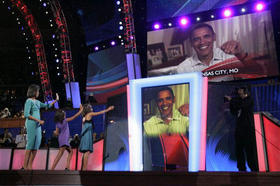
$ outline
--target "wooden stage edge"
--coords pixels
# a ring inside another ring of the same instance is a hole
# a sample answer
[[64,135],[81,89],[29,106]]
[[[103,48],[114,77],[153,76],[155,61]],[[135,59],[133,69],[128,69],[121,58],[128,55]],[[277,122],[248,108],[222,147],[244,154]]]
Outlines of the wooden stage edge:
[[280,172],[257,173],[237,172],[194,172],[190,173],[176,172],[104,172],[86,171],[82,172],[78,171],[42,171],[38,170],[32,171],[23,171],[0,171],[0,185],[133,185],[131,186],[140,185],[191,185],[196,185],[200,186],[209,185],[220,185],[224,186],[229,185],[238,185],[271,186],[280,185]]

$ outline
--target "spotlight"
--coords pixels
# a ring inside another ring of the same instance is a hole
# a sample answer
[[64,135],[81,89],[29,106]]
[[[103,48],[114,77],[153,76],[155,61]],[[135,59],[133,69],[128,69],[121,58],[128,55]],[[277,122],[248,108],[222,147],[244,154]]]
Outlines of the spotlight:
[[186,26],[190,23],[189,22],[188,18],[184,17],[183,17],[179,19],[179,22],[181,26]]
[[54,42],[52,45],[55,46]]
[[211,15],[212,20],[214,18],[216,17],[213,15]]
[[120,1],[116,1],[116,4],[119,5],[120,5]]
[[94,48],[95,51],[98,51],[99,49],[98,45],[97,47],[96,45]]
[[28,58],[29,59],[31,59],[30,55]]
[[120,39],[123,37],[120,35],[117,37]]
[[168,26],[171,27],[172,25],[172,23],[168,23]]
[[121,44],[122,45],[124,45],[123,41]]
[[230,9],[228,8],[223,11],[223,16],[226,17],[231,17],[233,13],[234,12]]
[[257,11],[261,11],[265,8],[265,4],[262,2],[258,2],[255,6],[255,10]]
[[56,62],[59,63],[59,59],[56,59]]
[[121,12],[123,10],[120,8],[118,8],[118,11]]
[[60,76],[60,73],[57,73],[58,76]]
[[17,22],[19,19],[20,18],[16,18]]
[[56,57],[57,57],[57,54],[53,55]]
[[45,3],[43,3],[43,6],[46,7],[48,5]]
[[111,46],[114,46],[116,44],[115,41],[111,41]]
[[49,21],[52,22],[51,18]]
[[48,14],[48,11],[46,11],[45,14]]
[[55,52],[56,51],[59,49],[55,48]]
[[59,69],[59,67],[56,68]]
[[196,21],[200,21],[200,17],[198,17],[197,16]]
[[119,26],[119,30],[123,30],[123,26]]
[[53,24],[50,24],[51,27],[53,27]]
[[122,21],[120,21],[119,24],[122,25]]
[[55,34],[53,34],[52,36],[53,40],[55,38]]
[[17,23],[20,24],[20,22]]
[[22,34],[25,35],[25,32]]
[[134,37],[132,36],[130,36],[130,38],[132,41]]
[[247,9],[243,8],[242,7],[241,12],[245,13],[243,12],[246,12],[246,10]]
[[155,23],[153,26],[153,28],[157,30],[161,28],[161,25],[159,23]]

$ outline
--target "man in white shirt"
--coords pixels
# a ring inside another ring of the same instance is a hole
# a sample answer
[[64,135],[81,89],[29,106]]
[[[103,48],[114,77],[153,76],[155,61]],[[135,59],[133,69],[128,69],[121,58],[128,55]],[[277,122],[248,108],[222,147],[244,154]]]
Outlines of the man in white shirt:
[[214,41],[216,41],[216,35],[212,27],[205,23],[201,23],[193,26],[190,32],[190,39],[191,45],[195,51],[194,55],[186,59],[181,63],[177,67],[176,73],[180,73],[193,72],[202,71],[214,65],[224,61],[228,59],[239,60],[241,61],[247,57],[247,53],[244,53],[239,42],[231,40],[232,41],[228,41],[221,46],[221,48],[214,48]]

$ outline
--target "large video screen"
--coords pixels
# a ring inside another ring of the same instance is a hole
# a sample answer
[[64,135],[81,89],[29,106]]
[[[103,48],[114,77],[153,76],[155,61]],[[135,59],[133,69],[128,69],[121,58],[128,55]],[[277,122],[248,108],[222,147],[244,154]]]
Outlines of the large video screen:
[[177,84],[179,85],[142,88],[142,108],[143,120],[144,162],[144,170],[155,170],[170,171],[175,170],[188,171],[188,165],[189,139],[188,135],[189,127],[189,84]]
[[98,103],[98,95],[102,95],[103,98],[109,96],[113,95],[106,95],[106,93],[111,92],[125,86],[128,82],[127,75],[127,68],[125,50],[123,46],[116,46],[111,48],[103,50],[98,52],[90,53],[88,57],[87,79],[86,88],[87,92],[85,93],[88,95],[93,95]]
[[156,21],[167,18],[180,16],[192,13],[204,11],[212,9],[220,8],[234,5],[243,4],[243,3],[257,1],[255,0],[178,0],[174,1],[166,0],[149,0],[151,1],[147,1],[147,20],[148,22],[157,20]]
[[208,77],[210,81],[225,81],[272,76],[278,75],[278,63],[276,55],[275,42],[271,14],[269,10],[263,12],[244,15],[229,18],[194,24],[186,28],[181,28],[177,27],[166,29],[148,32],[147,39],[147,45],[148,76],[155,76],[202,71],[203,75]]

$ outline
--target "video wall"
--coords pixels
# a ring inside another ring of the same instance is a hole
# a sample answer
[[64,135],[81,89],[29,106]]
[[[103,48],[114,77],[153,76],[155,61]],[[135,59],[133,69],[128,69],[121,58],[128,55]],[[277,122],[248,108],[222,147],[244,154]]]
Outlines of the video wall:
[[269,10],[266,11],[237,16],[230,18],[197,23],[185,27],[174,27],[166,29],[151,31],[147,34],[147,63],[148,76],[155,76],[166,75],[199,71],[203,72],[203,75],[209,78],[209,81],[226,81],[273,76],[278,75],[278,62],[277,60],[271,13]]
[[125,90],[125,86],[128,82],[127,74],[127,68],[125,50],[123,46],[116,46],[108,49],[102,50],[98,52],[90,53],[88,57],[87,79],[86,88],[86,95],[93,95],[98,102],[107,102],[103,98],[112,96],[118,93],[119,88]]
[[142,96],[143,104],[142,108],[143,120],[144,162],[144,170],[174,170],[178,169],[188,171],[188,165],[189,139],[188,135],[189,127],[189,84],[181,84],[177,85],[145,88],[142,88]]

